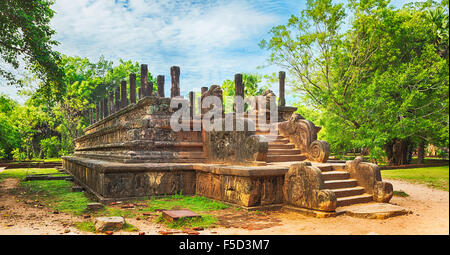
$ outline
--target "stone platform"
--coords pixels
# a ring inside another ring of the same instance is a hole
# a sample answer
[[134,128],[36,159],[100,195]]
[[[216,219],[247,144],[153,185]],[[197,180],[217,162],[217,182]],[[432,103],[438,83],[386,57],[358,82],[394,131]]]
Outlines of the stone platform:
[[[287,206],[304,212],[330,216],[339,214],[336,208],[372,202],[388,202],[393,196],[392,184],[382,181],[379,167],[360,158],[347,162],[329,161],[330,147],[326,141],[318,140],[318,132],[322,129],[295,112],[296,108],[281,104],[272,109],[275,94],[269,90],[263,92],[258,105],[265,100],[266,107],[252,107],[245,112],[237,106],[232,112],[224,113],[222,89],[217,85],[201,88],[201,97],[196,99],[194,91],[189,93],[189,100],[179,96],[179,67],[171,67],[171,98],[164,97],[164,77],[158,76],[158,93],[152,92],[146,65],[142,65],[139,98],[136,97],[136,74],[130,74],[129,98],[126,80],[99,101],[95,110],[91,109],[86,117],[91,120],[82,135],[74,139],[75,150],[72,156],[63,157],[63,167],[81,185],[101,202],[134,199],[177,194],[199,195],[249,209],[272,209]],[[242,76],[238,73],[235,77],[236,95],[244,98]],[[214,116],[214,129],[202,122]],[[280,74],[280,91],[284,90],[284,75]],[[212,104],[204,104],[211,98],[219,99]],[[226,128],[228,124],[237,127],[239,123],[242,128]],[[277,113],[279,118],[272,119],[272,115]],[[195,105],[200,105],[199,109],[195,110]]]

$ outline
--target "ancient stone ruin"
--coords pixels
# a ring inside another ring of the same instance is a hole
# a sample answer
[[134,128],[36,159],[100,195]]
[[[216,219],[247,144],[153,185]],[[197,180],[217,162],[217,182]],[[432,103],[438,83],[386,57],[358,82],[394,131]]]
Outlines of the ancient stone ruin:
[[[279,72],[280,93],[277,107],[278,123],[257,125],[255,130],[247,128],[257,121],[247,112],[243,114],[245,131],[228,131],[206,130],[201,122],[202,116],[212,109],[198,109],[197,105],[208,96],[214,95],[222,99],[222,89],[216,85],[201,88],[201,97],[196,100],[194,92],[189,93],[189,99],[180,98],[180,67],[170,68],[171,80],[170,99],[164,96],[164,76],[157,76],[157,91],[153,91],[153,85],[148,80],[147,65],[141,65],[141,86],[136,94],[136,74],[130,74],[129,87],[125,81],[96,105],[96,110],[88,113],[91,124],[84,130],[85,134],[75,139],[75,154],[63,158],[63,167],[74,176],[75,180],[102,202],[175,194],[199,195],[248,208],[280,208],[284,206],[302,211],[335,213],[337,208],[360,203],[377,202],[388,202],[393,194],[392,184],[382,181],[379,166],[365,162],[360,158],[345,162],[329,160],[330,149],[328,143],[317,139],[320,128],[298,114],[294,114],[296,107],[285,106],[285,72]],[[169,119],[179,107],[170,108],[172,98],[188,104],[191,111],[186,130],[173,131]],[[235,78],[236,96],[245,96],[242,75],[237,74]],[[237,122],[237,114],[221,112],[221,123],[227,118]],[[271,90],[262,94],[268,101],[275,95]],[[276,136],[268,130],[268,126],[276,131]],[[258,116],[268,116],[269,112],[262,110],[263,114]]]

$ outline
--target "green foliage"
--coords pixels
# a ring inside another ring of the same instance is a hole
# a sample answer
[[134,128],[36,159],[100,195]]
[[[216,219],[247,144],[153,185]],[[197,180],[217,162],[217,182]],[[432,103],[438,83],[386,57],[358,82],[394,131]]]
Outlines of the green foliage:
[[[345,8],[343,4],[333,4],[331,0],[310,0],[299,16],[291,16],[287,24],[273,27],[269,41],[263,40],[260,46],[271,51],[269,62],[288,69],[297,80],[293,84],[293,90],[322,115],[319,119],[326,130],[325,136],[334,150],[344,151],[367,148],[373,160],[379,160],[385,156],[394,163],[400,163],[407,150],[397,151],[396,143],[403,140],[410,147],[422,139],[448,148],[449,83],[448,54],[448,37],[444,28],[448,26],[448,12],[441,11],[442,7],[432,2],[396,9],[388,5],[388,1],[351,1]],[[345,31],[342,25],[350,14],[350,28]]]
[[42,139],[40,142],[41,146],[42,146],[42,150],[46,158],[50,158],[57,157],[61,148],[61,146],[60,142],[56,136],[52,136],[54,137]]
[[205,211],[221,210],[230,207],[227,205],[204,197],[198,196],[194,196],[172,195],[174,196],[169,196],[161,198],[152,198],[147,201],[148,207],[144,208],[143,211],[154,211],[158,209],[162,209],[167,210],[179,208],[187,208],[192,210],[196,212]]
[[76,222],[72,225],[76,228],[82,231],[87,232],[96,233],[95,224],[93,222],[89,221],[85,221],[81,222]]
[[167,221],[162,215],[157,218],[156,222],[161,223],[172,229],[183,229],[187,228],[200,227],[207,228],[213,226],[218,223],[218,221],[217,217],[210,215],[201,215],[201,217],[197,218],[186,218],[180,219],[173,221]]
[[449,191],[449,166],[443,166],[439,167],[416,168],[408,169],[386,170],[381,170],[382,178],[391,179],[401,180],[416,183],[424,184],[434,188],[442,190]]
[[[48,97],[51,94],[61,94],[62,77],[62,73],[56,63],[60,55],[51,48],[59,43],[51,39],[55,31],[50,28],[49,23],[55,12],[50,8],[54,1],[42,0],[36,0],[32,1],[24,0],[7,0],[0,2],[0,58],[6,63],[15,69],[18,69],[22,60],[27,66],[27,68],[43,81],[42,89]],[[0,76],[4,77],[10,85],[14,85],[21,84],[21,81],[16,78],[13,73],[0,67]]]

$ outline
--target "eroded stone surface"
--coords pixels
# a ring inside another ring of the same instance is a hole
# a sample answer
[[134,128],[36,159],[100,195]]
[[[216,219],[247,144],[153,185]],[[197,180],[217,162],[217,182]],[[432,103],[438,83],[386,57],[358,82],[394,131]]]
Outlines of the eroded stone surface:
[[335,211],[337,204],[337,200],[335,194],[330,190],[324,189],[324,182],[322,177],[321,170],[316,167],[312,166],[307,162],[292,165],[287,173],[286,173],[284,181],[283,192],[286,203],[299,207],[325,211]]
[[125,223],[125,219],[122,217],[99,217],[95,219],[95,227],[98,232],[110,231],[119,230],[122,228]]
[[355,205],[339,208],[337,211],[353,217],[365,218],[374,219],[385,219],[391,217],[403,215],[407,214],[412,212],[404,208],[399,206],[386,203],[370,203],[366,204]]

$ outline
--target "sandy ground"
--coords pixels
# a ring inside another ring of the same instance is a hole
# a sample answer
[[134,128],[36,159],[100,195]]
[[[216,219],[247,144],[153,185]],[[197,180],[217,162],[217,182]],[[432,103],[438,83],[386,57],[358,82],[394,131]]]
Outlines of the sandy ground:
[[[217,227],[203,230],[199,234],[229,234],[233,235],[248,234],[262,235],[266,234],[323,235],[334,234],[353,235],[380,234],[384,235],[393,234],[405,235],[416,234],[449,234],[449,192],[437,190],[418,184],[412,184],[400,181],[388,180],[393,184],[395,190],[402,190],[411,196],[405,198],[394,196],[390,203],[412,210],[412,214],[395,217],[383,220],[355,218],[343,215],[335,218],[327,218],[323,219],[304,216],[295,212],[283,211],[261,212],[248,212],[241,210],[228,209],[218,212],[212,212],[220,219]],[[57,213],[36,203],[20,200],[12,194],[11,190],[18,184],[16,179],[6,179],[0,185],[0,235],[24,235],[93,234],[86,232],[81,232],[71,225],[75,221],[87,221],[82,216],[78,217],[63,213]],[[147,234],[159,234],[159,231],[167,231],[167,228],[151,221],[139,218],[126,219],[128,222]],[[137,232],[120,232],[113,234],[130,234],[137,235]]]

